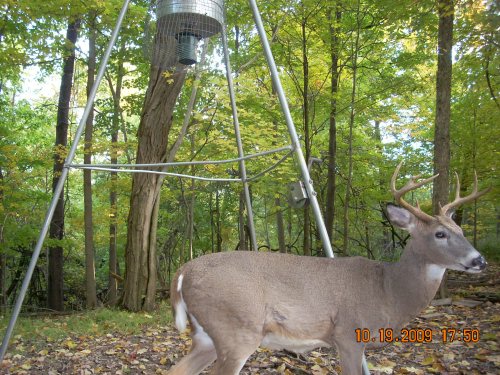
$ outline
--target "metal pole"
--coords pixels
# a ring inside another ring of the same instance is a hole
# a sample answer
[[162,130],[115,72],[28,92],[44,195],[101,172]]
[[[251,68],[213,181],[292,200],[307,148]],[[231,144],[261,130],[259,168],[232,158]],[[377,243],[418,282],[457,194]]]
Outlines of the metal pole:
[[269,66],[273,83],[282,109],[294,149],[297,157],[303,180],[317,224],[325,253],[329,257],[334,257],[328,234],[326,230],[315,191],[314,191],[312,179],[310,177],[306,162],[303,155],[298,135],[295,128],[281,83],[277,69],[262,22],[260,14],[255,0],[249,0],[258,32],[263,46],[265,56]]
[[[325,252],[328,257],[333,258],[334,256],[332,248],[317,199],[316,193],[314,190],[305,159],[303,155],[299,140],[281,83],[277,69],[258,8],[255,0],[249,0],[250,6],[252,10],[256,26],[262,43],[265,56],[269,66],[273,83],[275,86],[278,97],[285,119],[292,142],[296,153],[304,184],[307,192],[322,241],[323,247]],[[370,375],[364,354],[363,354],[362,365],[362,370],[364,375]]]
[[222,31],[222,36],[224,55],[224,59],[225,61],[229,95],[232,109],[232,114],[238,153],[240,159],[239,164],[240,176],[243,182],[246,209],[247,209],[248,224],[251,240],[252,250],[257,251],[258,249],[254,223],[252,206],[248,182],[247,179],[246,168],[244,160],[243,161],[244,153],[241,138],[241,136],[238,115],[236,106],[236,102],[231,70],[227,42],[226,28],[223,24]]
[[125,0],[118,18],[117,23],[113,32],[107,49],[101,63],[95,82],[89,95],[87,103],[78,127],[76,131],[73,143],[65,162],[65,166],[62,172],[54,191],[53,196],[34,250],[29,265],[13,310],[12,315],[5,333],[0,351],[0,362],[3,361],[11,335],[19,314],[33,273],[52,219],[58,199],[61,194],[65,182],[67,178],[69,169],[66,165],[71,163],[76,153],[77,147],[85,126],[86,121],[89,115],[100,83],[104,75],[106,66],[115,43],[129,4],[130,0]]

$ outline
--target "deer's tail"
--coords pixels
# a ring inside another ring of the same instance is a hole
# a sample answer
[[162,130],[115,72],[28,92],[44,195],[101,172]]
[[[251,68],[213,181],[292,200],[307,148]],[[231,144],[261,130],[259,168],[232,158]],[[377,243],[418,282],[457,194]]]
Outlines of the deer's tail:
[[170,299],[175,320],[175,324],[178,330],[182,332],[186,329],[188,320],[187,315],[187,307],[182,295],[182,286],[184,275],[181,271],[177,273],[172,282],[171,289],[171,295]]

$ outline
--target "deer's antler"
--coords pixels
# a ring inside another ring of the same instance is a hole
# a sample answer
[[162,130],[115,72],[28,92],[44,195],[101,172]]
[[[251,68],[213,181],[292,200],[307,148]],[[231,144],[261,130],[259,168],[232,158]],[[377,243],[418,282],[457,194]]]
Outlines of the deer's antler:
[[477,174],[474,170],[474,185],[472,193],[469,195],[464,197],[460,197],[460,183],[458,174],[455,171],[456,181],[456,192],[455,199],[451,202],[440,208],[440,215],[450,216],[455,208],[461,205],[474,200],[477,199],[491,190],[491,187],[485,189],[479,192],[478,191],[478,183]]
[[416,189],[426,184],[436,178],[439,175],[437,174],[433,176],[417,182],[421,175],[412,176],[406,185],[400,189],[396,189],[396,180],[403,162],[400,162],[397,167],[391,179],[391,184],[390,186],[392,194],[398,204],[406,209],[412,213],[417,217],[422,220],[428,222],[433,220],[433,216],[429,215],[420,209],[418,202],[416,207],[411,205],[402,198],[408,192]]

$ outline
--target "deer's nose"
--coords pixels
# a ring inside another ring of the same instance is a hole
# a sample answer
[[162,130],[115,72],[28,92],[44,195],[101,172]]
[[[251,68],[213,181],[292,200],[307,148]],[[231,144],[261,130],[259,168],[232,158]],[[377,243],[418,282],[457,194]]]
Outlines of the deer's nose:
[[480,270],[484,270],[486,268],[487,264],[487,263],[484,257],[482,256],[480,256],[474,259],[473,259],[471,263],[472,267],[477,268]]

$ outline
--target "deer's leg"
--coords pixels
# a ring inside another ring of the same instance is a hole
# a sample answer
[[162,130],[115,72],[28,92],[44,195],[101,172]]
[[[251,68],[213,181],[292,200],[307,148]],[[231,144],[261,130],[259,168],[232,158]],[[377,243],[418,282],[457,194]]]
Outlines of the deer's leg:
[[249,356],[260,346],[261,338],[254,334],[243,334],[240,332],[236,338],[232,337],[231,340],[225,341],[227,342],[216,343],[217,351],[217,360],[214,368],[212,372],[213,375],[238,375],[245,364]]
[[340,359],[340,362],[342,370],[342,375],[362,375],[362,361],[364,350],[364,345],[360,343],[349,341],[351,340],[337,340],[336,345]]
[[197,375],[212,363],[217,357],[215,348],[212,340],[205,332],[201,331],[194,334],[192,338],[193,343],[190,352],[184,357],[173,367],[168,372],[169,375]]

